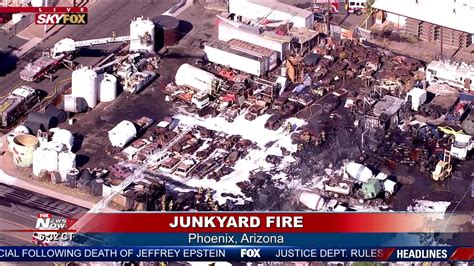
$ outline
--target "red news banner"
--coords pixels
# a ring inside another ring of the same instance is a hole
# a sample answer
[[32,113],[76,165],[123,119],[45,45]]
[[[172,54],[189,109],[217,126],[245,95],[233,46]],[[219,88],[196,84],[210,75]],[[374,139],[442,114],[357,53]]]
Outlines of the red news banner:
[[87,7],[0,7],[0,13],[87,13],[88,11]]
[[269,233],[395,233],[450,232],[458,232],[457,227],[454,223],[464,223],[458,219],[450,219],[449,225],[444,221],[432,222],[435,214],[423,213],[333,213],[254,213],[250,212],[242,213],[146,213],[134,212],[132,213],[117,213],[85,214],[80,225],[77,225],[78,232],[91,233],[106,233],[121,232],[138,233],[153,232],[157,233],[164,232],[190,232],[237,233],[241,232],[252,233],[264,232]]

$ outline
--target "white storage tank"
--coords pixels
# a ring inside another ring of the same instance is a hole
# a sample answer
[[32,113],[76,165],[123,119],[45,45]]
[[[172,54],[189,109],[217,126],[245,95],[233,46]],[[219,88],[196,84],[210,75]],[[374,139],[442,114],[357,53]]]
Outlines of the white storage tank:
[[58,152],[54,150],[43,147],[39,147],[41,148],[36,149],[33,155],[33,174],[37,176],[39,176],[42,170],[45,170],[49,172],[57,171],[58,167]]
[[129,142],[134,138],[136,137],[137,131],[136,127],[135,126],[132,122],[125,120],[123,120],[107,133],[112,146],[122,148]]
[[361,164],[353,162],[351,162],[346,165],[345,170],[348,175],[353,178],[360,181],[365,183],[366,182],[371,178],[373,177],[373,174],[371,170],[367,167]]
[[58,172],[65,181],[68,171],[76,167],[76,154],[73,153],[69,151],[63,151],[65,152],[60,152],[58,156]]
[[63,100],[62,106],[61,106],[64,111],[76,113],[83,112],[87,111],[87,103],[83,97],[79,97],[72,95],[64,95]]
[[221,81],[215,76],[213,74],[198,68],[186,63],[180,66],[176,73],[175,77],[175,81],[176,85],[181,86],[186,86],[194,88],[200,91],[200,92],[204,92],[210,95],[215,85]]
[[154,50],[155,27],[154,23],[150,20],[139,17],[131,21],[130,28],[130,35],[131,39],[130,44],[130,49],[129,47],[130,52],[153,52]]
[[69,150],[71,150],[74,142],[74,137],[72,133],[69,130],[57,128],[52,128],[54,129],[49,130],[54,133],[52,137],[52,142],[62,145],[67,146],[65,147]]
[[14,130],[14,133],[23,134],[30,134],[30,131],[27,127],[23,125],[21,125],[17,126]]
[[116,99],[117,95],[117,79],[114,75],[105,73],[100,85],[99,94],[99,98],[100,102],[110,102]]
[[94,108],[97,104],[98,98],[98,78],[97,73],[93,70],[87,67],[83,67],[73,71],[72,76],[72,95],[78,97],[84,98],[90,108]]
[[305,191],[301,191],[298,197],[299,202],[306,206],[307,207],[312,210],[319,210],[323,209],[324,205],[324,200],[320,195],[310,192]]

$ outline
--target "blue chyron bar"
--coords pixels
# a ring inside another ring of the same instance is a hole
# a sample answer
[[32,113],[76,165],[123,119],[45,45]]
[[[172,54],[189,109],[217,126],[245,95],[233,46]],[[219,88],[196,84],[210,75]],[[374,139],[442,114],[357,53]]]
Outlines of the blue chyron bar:
[[19,262],[32,261],[380,261],[472,261],[474,257],[474,247],[414,247],[392,248],[317,248],[289,246],[170,246],[124,247],[69,247],[0,247],[0,261],[15,261]]

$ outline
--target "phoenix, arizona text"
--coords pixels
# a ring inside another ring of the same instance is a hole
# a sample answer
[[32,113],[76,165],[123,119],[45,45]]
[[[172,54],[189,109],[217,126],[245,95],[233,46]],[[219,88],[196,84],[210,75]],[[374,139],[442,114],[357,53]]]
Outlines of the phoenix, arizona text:
[[279,228],[303,228],[303,216],[268,216],[263,218],[256,216],[242,216],[238,217],[234,216],[175,216],[173,222],[168,225],[172,228],[258,228],[262,226],[266,228],[274,227]]

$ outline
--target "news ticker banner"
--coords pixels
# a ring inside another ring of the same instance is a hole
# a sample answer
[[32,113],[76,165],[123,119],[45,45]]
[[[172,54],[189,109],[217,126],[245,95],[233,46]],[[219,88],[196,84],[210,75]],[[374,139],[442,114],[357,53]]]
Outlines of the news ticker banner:
[[[242,260],[254,254],[256,260],[316,260],[341,260],[350,261],[418,259],[435,260],[457,259],[464,260],[473,256],[474,232],[459,229],[470,221],[468,215],[456,214],[445,220],[436,220],[434,214],[398,213],[304,213],[274,212],[258,213],[254,212],[232,213],[223,212],[155,213],[124,212],[120,213],[84,214],[78,221],[74,218],[60,217],[44,213],[37,215],[36,225],[34,229],[22,229],[8,228],[8,224],[0,226],[2,233],[11,234],[24,234],[32,238],[33,243],[49,247],[25,247],[21,250],[14,247],[5,247],[0,255],[0,260],[39,260],[54,259],[58,252],[74,252],[78,259],[92,252],[109,255],[95,259],[108,260],[132,260],[136,259],[169,261],[178,260]],[[449,239],[462,239],[462,248]],[[52,255],[44,259],[41,255],[36,256],[34,252]],[[130,255],[119,255],[129,249]],[[387,255],[388,250],[396,253]],[[67,247],[57,247],[57,245],[67,245]]]
[[159,247],[0,247],[0,261],[72,261],[76,262],[81,261],[472,261],[474,257],[474,247],[455,248],[451,247],[434,247],[426,248],[417,247],[395,248],[322,248],[318,249],[287,246],[283,247],[268,246],[258,247],[233,247],[229,246],[215,247],[202,246],[184,247],[163,246]]

